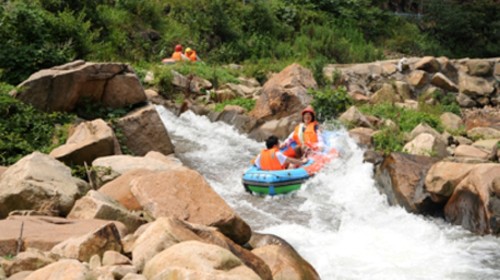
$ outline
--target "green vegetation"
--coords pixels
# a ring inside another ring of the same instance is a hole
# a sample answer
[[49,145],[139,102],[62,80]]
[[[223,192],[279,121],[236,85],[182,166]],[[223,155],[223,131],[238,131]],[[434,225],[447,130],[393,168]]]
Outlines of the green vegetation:
[[[500,55],[500,33],[494,31],[500,29],[500,7],[496,0],[483,0],[466,3],[457,0],[433,1],[417,4],[423,16],[417,15],[415,10],[409,10],[411,16],[403,17],[386,8],[396,3],[370,0],[310,0],[306,1],[292,0],[200,0],[196,1],[174,0],[139,1],[135,0],[33,0],[3,0],[0,5],[0,125],[0,164],[6,165],[35,150],[48,151],[67,137],[67,130],[74,117],[66,114],[45,114],[12,99],[7,92],[38,70],[80,59],[91,61],[116,61],[133,64],[140,79],[144,81],[147,71],[153,71],[155,79],[153,83],[162,96],[180,103],[188,94],[184,92],[176,92],[171,82],[175,71],[189,78],[194,75],[210,81],[215,88],[225,83],[239,83],[238,76],[255,77],[262,85],[268,78],[270,73],[280,71],[286,66],[296,62],[311,70],[320,88],[311,92],[319,119],[328,120],[335,117],[352,103],[345,89],[340,87],[339,74],[334,72],[333,82],[325,80],[322,70],[327,63],[360,63],[384,58],[385,54],[398,56],[445,55],[449,57],[487,57]],[[431,97],[438,105],[427,105],[422,100],[419,111],[398,108],[387,104],[361,108],[366,113],[393,120],[398,128],[384,128],[374,137],[378,149],[400,150],[404,134],[422,121],[441,131],[438,115],[445,111],[461,114],[454,95],[435,92]],[[86,119],[101,118],[112,120],[124,115],[132,108],[108,109],[84,101],[75,113]],[[194,48],[202,59],[202,63],[178,63],[174,65],[160,65],[161,58],[170,57],[173,47],[177,44]],[[254,100],[240,98],[215,105],[220,112],[226,104],[233,104],[251,110],[255,104]],[[242,64],[242,68],[238,70],[223,66],[231,63]]]
[[[31,106],[23,103],[13,98],[4,92],[0,92],[0,165],[9,165],[14,163],[20,158],[37,150],[48,154],[54,147],[65,142],[67,135],[67,126],[64,125],[73,121],[74,116],[62,113],[53,113],[49,114],[38,111]],[[53,126],[58,124],[61,126]]]
[[247,112],[251,111],[254,107],[256,102],[254,99],[237,98],[235,99],[229,100],[219,103],[217,103],[215,107],[215,111],[220,112],[222,112],[225,106],[228,105],[236,105],[241,107],[247,110]]
[[[392,6],[380,1],[366,0],[341,1],[337,0],[259,0],[249,1],[227,0],[201,0],[197,1],[169,0],[142,1],[128,0],[113,1],[103,0],[68,1],[57,0],[5,0],[0,6],[0,39],[3,43],[0,53],[0,80],[15,85],[27,78],[30,74],[40,69],[62,64],[77,59],[97,61],[116,61],[132,63],[158,63],[162,58],[170,56],[173,48],[178,43],[194,48],[207,64],[214,65],[233,63],[264,66],[264,70],[270,70],[277,64],[294,61],[312,69],[321,85],[317,70],[326,63],[346,63],[371,61],[383,58],[384,53],[402,53],[406,55],[447,55],[451,57],[475,57],[496,56],[500,53],[499,34],[491,31],[500,26],[500,7],[495,0],[484,0],[464,4],[459,0],[427,1],[421,8],[424,12],[424,17],[401,17],[386,8]],[[268,72],[254,68],[254,73],[265,72],[257,76],[261,82]]]
[[412,131],[419,123],[424,123],[435,129],[439,132],[442,132],[443,130],[439,117],[442,111],[438,110],[440,107],[432,107],[432,113],[424,111],[410,109],[398,107],[392,104],[386,104],[368,105],[361,106],[359,110],[365,114],[374,116],[381,119],[392,120],[396,125],[396,127],[392,127],[384,126],[378,133],[374,135],[374,140],[375,148],[384,152],[401,151],[404,145],[404,134]]
[[333,89],[317,90],[311,90],[310,92],[313,96],[312,106],[314,107],[319,121],[324,121],[330,119],[336,118],[339,114],[343,112],[351,105],[352,105],[352,101],[349,96],[345,87],[340,87],[334,90]]

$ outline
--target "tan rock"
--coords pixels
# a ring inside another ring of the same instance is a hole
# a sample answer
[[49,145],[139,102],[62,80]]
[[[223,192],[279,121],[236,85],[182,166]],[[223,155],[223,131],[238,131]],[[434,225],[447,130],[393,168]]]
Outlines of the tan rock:
[[375,177],[382,193],[386,195],[389,203],[392,205],[399,205],[405,208],[408,212],[415,213],[432,213],[435,207],[430,202],[430,195],[424,191],[424,186],[422,178],[437,159],[426,156],[418,156],[401,153],[392,153],[386,156],[382,162],[377,168]]
[[414,139],[419,135],[423,133],[427,133],[437,138],[441,138],[441,135],[436,130],[425,123],[421,123],[415,127],[410,133],[409,140],[413,140]]
[[478,158],[484,160],[488,160],[491,154],[473,146],[467,145],[460,145],[455,149],[454,154],[455,157]]
[[355,106],[351,106],[349,109],[342,114],[340,116],[338,119],[343,122],[349,124],[357,126],[368,127],[372,127],[371,123],[369,121]]
[[462,225],[465,228],[475,233],[482,234],[487,234],[500,229],[498,225],[490,223],[493,214],[498,216],[500,213],[495,213],[490,210],[490,193],[494,193],[494,187],[499,178],[500,170],[500,164],[479,164],[474,167],[467,176],[456,188],[445,207],[445,216],[447,220],[454,224]]
[[426,176],[425,181],[425,186],[427,191],[432,194],[433,201],[438,202],[446,201],[452,194],[457,185],[463,180],[474,167],[474,164],[469,164],[449,162],[438,162],[432,166]]
[[252,253],[259,257],[270,267],[272,274],[274,280],[295,280],[308,279],[312,280],[320,278],[318,274],[313,267],[298,254],[288,243],[274,235],[254,233],[253,232],[251,241],[249,242],[253,248]]
[[446,130],[452,132],[457,131],[465,126],[460,116],[457,115],[450,112],[444,112],[440,117],[440,119],[443,125]]
[[94,231],[82,236],[68,239],[58,244],[52,248],[51,252],[58,254],[67,258],[77,259],[83,262],[88,262],[93,255],[97,254],[101,257],[107,250],[112,250],[121,251],[122,249],[120,238],[120,235],[114,223],[109,223]]
[[416,63],[415,64],[415,69],[427,71],[425,72],[432,72],[430,73],[438,72],[440,69],[440,65],[438,61],[435,57],[429,56],[427,56],[422,58]]
[[127,265],[132,264],[131,260],[127,257],[123,255],[116,251],[110,250],[112,251],[106,251],[103,256],[103,260],[102,263],[104,266],[119,265]]
[[67,64],[46,69],[41,70],[33,74],[25,81],[18,86],[23,90],[16,91],[12,93],[14,97],[32,105],[37,108],[43,111],[73,111],[77,105],[85,100],[102,103],[103,107],[109,107],[118,108],[145,101],[146,97],[143,89],[137,77],[129,66],[125,64],[113,63],[89,63],[82,60],[78,60]]
[[[0,220],[0,251],[0,255],[14,255],[17,249],[17,243],[22,223],[23,225],[23,248],[27,250],[31,248],[47,251],[57,244],[72,237],[78,237],[94,231],[104,225],[109,223],[109,221],[99,220],[70,220],[62,218],[38,216],[12,216],[5,220]],[[120,235],[124,236],[127,232],[125,226],[119,222],[113,222],[116,226]]]
[[176,170],[168,170],[149,174],[140,177],[133,181],[132,192],[145,211],[154,218],[165,217],[174,217],[194,223],[216,227],[227,236],[239,244],[244,244],[250,237],[250,228],[226,203],[220,196],[216,194],[203,177],[197,172],[187,168]]
[[401,97],[398,95],[395,89],[391,84],[385,83],[384,83],[381,88],[372,95],[370,99],[370,102],[374,104],[385,103],[393,103],[402,101]]
[[129,211],[123,206],[113,199],[100,192],[90,190],[85,196],[77,201],[76,202],[73,208],[67,217],[70,219],[96,219],[116,221],[122,222],[127,228],[129,232],[134,232],[138,227],[146,222],[146,220],[142,218],[137,214]]
[[492,69],[491,64],[487,60],[479,59],[472,59],[467,61],[466,65],[468,69],[468,74],[472,76],[485,76],[491,74]]
[[395,81],[394,84],[397,94],[401,97],[401,99],[405,101],[411,98],[411,91],[410,87],[407,82],[401,81]]
[[437,73],[433,75],[431,79],[431,84],[443,89],[447,91],[456,92],[458,92],[458,86],[446,77],[444,74],[440,73]]
[[448,156],[448,153],[446,149],[446,143],[439,137],[434,136],[428,133],[421,133],[403,147],[403,151],[415,155],[432,156],[436,156],[442,158]]
[[150,151],[156,151],[167,155],[174,152],[174,147],[171,141],[167,130],[154,106],[150,105],[142,108],[137,111],[131,113],[124,117],[119,119],[116,124],[123,133],[126,147],[135,155],[142,156],[146,154]]
[[77,198],[81,196],[89,189],[89,185],[84,181],[78,178],[72,177],[70,168],[49,156],[38,152],[26,156],[10,167],[0,178],[0,218],[6,217],[11,211],[18,210],[34,210],[51,215],[66,215],[69,211]]
[[8,167],[4,166],[0,166],[0,178],[4,172],[7,171]]
[[74,132],[68,139],[64,145],[58,147],[51,152],[50,155],[59,160],[64,162],[69,165],[74,164],[82,165],[85,161],[88,165],[96,158],[104,156],[112,155],[116,153],[121,154],[121,151],[118,142],[112,129],[101,118],[93,121],[80,123],[76,128]]
[[407,80],[410,85],[417,88],[421,88],[422,87],[426,84],[427,80],[426,72],[424,71],[418,70],[414,70],[408,75]]
[[286,68],[277,75],[273,77],[264,84],[261,95],[257,101],[255,106],[250,115],[258,119],[281,118],[299,112],[309,104],[311,100],[311,96],[307,92],[308,89],[317,89],[317,84],[311,71],[296,64],[292,64]]
[[61,279],[84,280],[89,279],[91,276],[89,268],[84,264],[81,263],[76,260],[63,259],[55,263],[53,263],[33,272],[26,277],[25,280],[34,280],[57,279]]
[[373,129],[361,127],[359,127],[349,130],[349,135],[354,139],[357,144],[363,147],[371,147],[373,143],[373,136],[375,132]]
[[489,127],[476,127],[467,131],[467,135],[469,138],[478,139],[496,139],[500,138],[500,130],[498,129],[493,128]]
[[48,256],[50,254],[45,254],[37,250],[33,250],[20,253],[10,260],[2,258],[0,260],[0,265],[4,270],[7,277],[19,272],[24,271],[33,271],[43,267],[56,261],[57,261],[54,257]]
[[241,261],[229,251],[215,245],[207,244],[196,241],[187,241],[175,245],[163,251],[147,262],[143,274],[149,279],[157,278],[158,279],[168,279],[173,276],[183,279],[189,276],[195,279],[205,280],[214,279],[254,280],[262,279],[249,268],[243,265]]
[[472,77],[466,74],[462,73],[459,76],[459,88],[460,92],[470,97],[477,97],[490,96],[494,92],[494,88],[486,79],[479,77]]

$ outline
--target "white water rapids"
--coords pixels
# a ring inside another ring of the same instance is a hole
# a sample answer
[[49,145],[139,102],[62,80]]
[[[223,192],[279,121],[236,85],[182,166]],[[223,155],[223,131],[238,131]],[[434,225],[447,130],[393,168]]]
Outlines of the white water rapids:
[[500,279],[500,239],[492,236],[476,236],[456,226],[452,226],[438,219],[432,219],[408,213],[402,208],[388,205],[386,198],[377,191],[373,177],[373,165],[363,162],[363,152],[347,135],[346,131],[337,131],[333,134],[335,146],[342,152],[342,159],[334,162],[310,180],[296,194],[277,197],[256,197],[245,192],[240,178],[252,159],[265,145],[238,133],[234,128],[222,122],[211,123],[206,117],[196,115],[189,111],[177,117],[162,107],[156,107],[176,148],[176,155],[187,165],[203,174],[213,188],[255,231],[278,235],[291,244],[316,270],[323,279]]

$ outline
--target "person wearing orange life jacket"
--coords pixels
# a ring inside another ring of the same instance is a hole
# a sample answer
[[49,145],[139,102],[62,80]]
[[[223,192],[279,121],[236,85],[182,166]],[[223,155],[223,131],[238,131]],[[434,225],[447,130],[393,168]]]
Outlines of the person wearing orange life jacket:
[[286,169],[286,165],[293,164],[297,166],[301,165],[307,162],[307,159],[299,160],[285,156],[284,154],[279,151],[279,141],[276,136],[272,135],[266,141],[266,145],[267,149],[263,150],[257,157],[254,162],[257,167],[263,170],[279,170]]
[[196,53],[196,51],[195,51],[188,47],[189,48],[186,48],[185,52],[185,56],[191,61],[195,62],[199,60],[199,58]]
[[318,122],[316,121],[315,112],[312,106],[308,105],[302,112],[302,123],[296,126],[294,130],[287,138],[284,142],[282,146],[290,146],[291,142],[295,142],[299,148],[295,149],[288,149],[285,153],[285,155],[290,156],[299,156],[299,158],[301,154],[307,154],[308,151],[312,150],[316,151],[321,150],[325,147],[322,137]]
[[178,44],[177,44],[174,49],[174,51],[171,56],[170,58],[164,58],[162,61],[163,64],[172,64],[182,60],[188,60],[188,59],[182,52],[183,48],[182,45]]

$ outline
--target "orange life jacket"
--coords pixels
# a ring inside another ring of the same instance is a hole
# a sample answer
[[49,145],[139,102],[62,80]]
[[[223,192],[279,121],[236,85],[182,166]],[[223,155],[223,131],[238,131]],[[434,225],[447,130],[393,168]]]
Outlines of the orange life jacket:
[[[316,133],[318,123],[315,121],[313,121],[306,126],[305,129],[303,124],[297,126],[294,131],[293,138],[299,146],[302,146],[308,144],[313,144],[318,143],[318,137]],[[302,139],[303,141],[305,143],[302,143]],[[303,130],[302,132],[299,130]],[[301,136],[302,133],[302,138]]]
[[267,149],[262,151],[260,155],[260,166],[262,170],[280,170],[284,169],[284,168],[283,164],[282,166],[276,155],[276,152],[278,152],[278,149],[274,148],[270,148],[272,149]]
[[171,58],[177,61],[181,61],[182,59],[182,52],[175,52],[173,53]]
[[187,53],[185,54],[189,59],[191,61],[197,61],[197,55],[195,51],[193,50],[189,56]]

